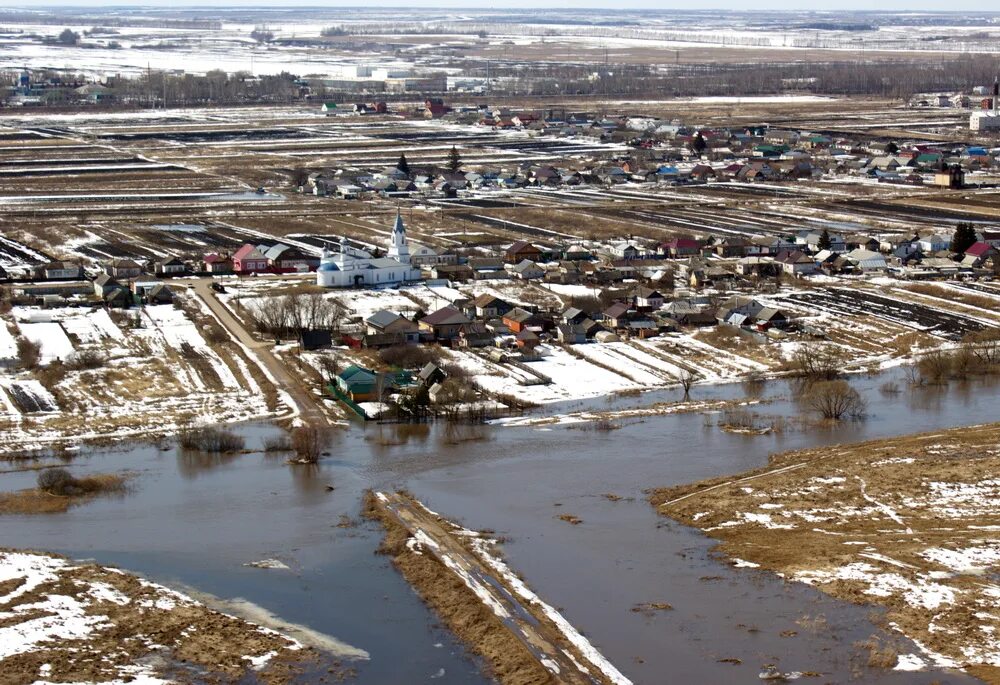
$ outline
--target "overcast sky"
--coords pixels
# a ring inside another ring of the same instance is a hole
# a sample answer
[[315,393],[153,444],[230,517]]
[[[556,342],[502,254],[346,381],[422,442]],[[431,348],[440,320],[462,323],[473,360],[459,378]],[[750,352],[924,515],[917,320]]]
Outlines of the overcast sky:
[[[477,3],[466,0],[310,0],[292,0],[286,3],[279,0],[141,0],[133,3],[96,0],[62,0],[40,3],[22,1],[15,3],[0,3],[0,7],[11,6],[32,8],[66,6],[112,7],[126,5],[167,7],[190,6],[205,8],[213,6],[236,7],[242,6],[287,8],[293,6],[308,6],[328,8],[359,6],[398,7],[437,7],[486,9],[525,8],[564,8],[585,7],[589,8],[714,9],[748,9],[748,5],[741,5],[733,0],[702,0],[696,4],[679,0],[506,0],[502,2]],[[944,3],[939,0],[882,0],[874,4],[871,0],[814,0],[810,2],[799,0],[761,0],[752,5],[752,9],[796,10],[810,9],[814,10],[937,11],[944,9],[951,11],[1000,11],[1000,5],[994,0],[954,0]]]

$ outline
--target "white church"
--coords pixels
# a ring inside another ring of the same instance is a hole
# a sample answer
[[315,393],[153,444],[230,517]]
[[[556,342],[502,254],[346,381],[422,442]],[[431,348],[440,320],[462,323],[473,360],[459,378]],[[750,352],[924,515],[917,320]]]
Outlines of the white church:
[[411,264],[411,258],[402,218],[397,211],[386,257],[376,258],[367,252],[348,246],[345,237],[341,238],[339,252],[333,253],[325,248],[316,273],[317,285],[324,287],[353,287],[387,285],[395,285],[403,282],[419,280],[421,276],[421,270]]

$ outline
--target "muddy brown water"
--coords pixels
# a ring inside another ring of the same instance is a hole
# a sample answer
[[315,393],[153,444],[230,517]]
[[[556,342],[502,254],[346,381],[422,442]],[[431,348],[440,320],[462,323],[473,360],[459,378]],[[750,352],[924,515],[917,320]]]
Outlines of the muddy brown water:
[[[903,381],[899,371],[852,381],[871,401],[871,418],[834,429],[749,437],[722,432],[698,413],[644,418],[607,433],[563,426],[443,430],[437,426],[388,425],[352,428],[333,437],[329,457],[316,467],[288,467],[281,458],[258,453],[222,458],[147,447],[83,453],[68,466],[77,473],[130,469],[136,473],[130,495],[98,500],[58,515],[0,518],[0,545],[50,550],[121,566],[164,583],[228,599],[245,599],[290,622],[302,624],[369,652],[371,659],[357,663],[359,683],[484,683],[478,663],[437,621],[384,558],[374,554],[381,532],[368,523],[338,528],[340,515],[356,518],[362,490],[405,486],[432,509],[471,528],[493,530],[507,539],[502,548],[507,560],[546,601],[560,609],[620,670],[637,683],[755,683],[762,664],[776,664],[783,671],[819,671],[824,678],[802,682],[974,683],[960,674],[869,671],[854,643],[876,633],[868,609],[838,602],[804,585],[785,583],[768,572],[733,568],[712,557],[712,542],[696,531],[657,516],[644,499],[643,490],[759,467],[771,452],[997,420],[1000,384],[977,383],[911,390],[886,398],[877,389],[886,380]],[[773,402],[758,408],[762,413],[793,416],[799,413],[785,382],[771,382],[764,392]],[[562,409],[626,407],[653,400],[680,399],[677,391],[664,391],[643,397],[564,403]],[[692,399],[742,397],[740,385],[695,387]],[[35,472],[0,474],[3,491],[33,486]],[[275,429],[250,424],[241,428],[253,448]],[[291,571],[250,568],[242,564],[266,558],[283,559]],[[668,602],[672,611],[632,612],[633,605]],[[573,526],[557,518],[561,514],[577,515],[584,523]],[[605,492],[625,498],[610,502]]]

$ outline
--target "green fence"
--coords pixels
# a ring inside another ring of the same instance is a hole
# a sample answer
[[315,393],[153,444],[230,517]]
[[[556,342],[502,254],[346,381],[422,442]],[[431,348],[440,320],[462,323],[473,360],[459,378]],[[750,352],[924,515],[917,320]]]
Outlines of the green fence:
[[358,404],[339,388],[333,384],[328,384],[326,387],[329,392],[354,412],[362,419],[367,421],[369,418],[365,411]]

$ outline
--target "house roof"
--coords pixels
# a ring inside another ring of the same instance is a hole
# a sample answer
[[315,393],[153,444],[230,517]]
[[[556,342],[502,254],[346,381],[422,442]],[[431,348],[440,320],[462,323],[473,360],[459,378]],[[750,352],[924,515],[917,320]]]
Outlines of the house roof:
[[535,318],[535,314],[518,307],[516,307],[502,318],[519,323],[523,323],[531,320]]
[[971,256],[980,257],[994,249],[992,246],[984,242],[976,242],[964,252],[965,254]]
[[618,318],[625,315],[629,309],[627,305],[621,302],[612,304],[604,313],[605,318]]
[[375,373],[357,365],[351,365],[342,371],[338,376],[343,382],[349,386],[360,384],[367,384],[376,382],[376,375]]
[[233,260],[254,259],[265,259],[265,256],[257,246],[247,243],[240,247],[233,255]]
[[395,322],[403,317],[397,313],[386,310],[379,310],[367,318],[364,322],[375,328],[383,329]]
[[446,306],[422,318],[420,323],[425,323],[432,326],[445,325],[459,325],[468,323],[472,321],[457,309],[451,306]]
[[506,251],[509,254],[514,254],[529,249],[532,251],[542,252],[539,248],[527,241],[519,240],[511,244]]
[[506,301],[498,297],[488,293],[484,293],[476,297],[473,301],[474,306],[478,308],[485,308],[500,305],[510,305]]

